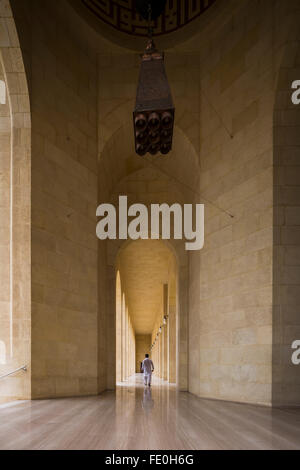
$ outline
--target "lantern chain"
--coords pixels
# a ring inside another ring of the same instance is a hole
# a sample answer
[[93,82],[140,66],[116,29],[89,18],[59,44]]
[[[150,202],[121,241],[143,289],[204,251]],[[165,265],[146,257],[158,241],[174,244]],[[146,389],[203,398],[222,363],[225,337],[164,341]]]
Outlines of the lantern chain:
[[153,38],[153,29],[151,24],[152,22],[152,7],[150,2],[149,1],[148,8],[148,36],[151,41]]

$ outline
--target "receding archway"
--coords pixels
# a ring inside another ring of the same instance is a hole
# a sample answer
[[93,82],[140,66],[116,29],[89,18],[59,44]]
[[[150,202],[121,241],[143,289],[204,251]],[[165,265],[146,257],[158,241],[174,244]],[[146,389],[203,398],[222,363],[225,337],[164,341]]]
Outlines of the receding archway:
[[[171,383],[176,383],[179,387],[179,380],[178,339],[178,330],[179,312],[176,307],[176,291],[178,268],[175,255],[171,247],[162,240],[138,240],[125,243],[118,252],[116,263],[116,375],[117,382],[127,380],[132,374],[140,372],[140,364],[147,352],[155,363],[156,376]],[[122,296],[126,311],[125,321],[122,321],[121,302]],[[124,364],[125,374],[121,374],[119,364]]]
[[[100,114],[99,133],[100,137],[99,146],[100,151],[99,164],[98,198],[99,204],[111,202],[117,210],[120,195],[128,197],[128,204],[141,203],[148,207],[154,203],[166,203],[170,205],[174,203],[185,204],[195,202],[195,194],[193,190],[198,185],[200,170],[195,147],[191,137],[187,135],[181,127],[176,127],[174,137],[174,148],[170,155],[163,158],[141,158],[134,153],[132,125],[128,121],[128,115],[133,104],[127,100],[123,105],[118,104],[112,111],[113,117],[110,113],[104,119],[104,112],[111,106],[105,106]],[[106,381],[99,386],[99,390],[114,389],[116,381],[116,362],[116,267],[116,262],[119,252],[126,243],[124,240],[109,240],[105,242],[100,241],[98,246],[99,264],[102,274],[104,268],[113,296],[100,296],[99,311],[106,312],[106,321],[99,321],[99,332],[106,331],[106,351],[100,351],[100,363],[109,363],[106,376]],[[179,389],[183,391],[188,390],[188,323],[189,257],[185,247],[184,240],[169,240],[168,245],[173,252],[177,263],[177,276],[173,283],[176,288],[176,300],[172,311],[177,313],[177,330],[178,340],[176,345],[178,361],[173,371],[172,382],[177,382]],[[178,115],[185,115],[186,104],[178,107]],[[126,289],[125,282],[121,275],[122,292]]]

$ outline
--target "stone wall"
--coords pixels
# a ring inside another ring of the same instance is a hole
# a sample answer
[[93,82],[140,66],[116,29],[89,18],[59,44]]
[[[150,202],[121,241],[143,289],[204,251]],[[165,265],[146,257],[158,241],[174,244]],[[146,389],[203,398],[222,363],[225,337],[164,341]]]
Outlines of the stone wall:
[[[30,59],[31,104],[32,120],[32,184],[31,189],[32,225],[32,398],[96,394],[98,390],[98,350],[97,329],[98,325],[97,296],[97,241],[95,232],[97,199],[97,55],[92,46],[94,36],[81,19],[76,16],[66,2],[60,2],[32,0],[27,2],[27,13],[30,12],[30,41],[22,23],[21,31],[26,39],[26,52]],[[21,2],[12,1],[17,17]]]
[[300,405],[300,366],[292,363],[292,345],[294,341],[300,340],[300,314],[299,310],[300,300],[300,156],[300,105],[294,105],[291,99],[293,91],[292,84],[295,80],[300,80],[300,43],[299,39],[300,7],[299,2],[292,2],[287,10],[281,4],[280,17],[285,16],[289,27],[287,39],[281,42],[282,50],[282,60],[277,82],[274,119],[274,262],[273,323],[273,405],[284,406]]
[[[203,397],[275,405],[274,396],[276,377],[274,370],[272,343],[278,341],[276,330],[278,299],[274,301],[274,282],[278,285],[282,304],[289,304],[284,322],[285,326],[280,331],[280,354],[290,355],[290,350],[283,352],[282,345],[288,346],[293,335],[299,332],[296,308],[298,300],[296,292],[299,281],[296,258],[297,244],[297,185],[296,150],[299,119],[297,112],[277,112],[276,117],[275,143],[281,156],[280,200],[275,195],[273,185],[274,170],[273,121],[276,78],[282,57],[282,48],[290,33],[298,40],[299,19],[294,14],[299,11],[299,2],[252,2],[229,2],[223,13],[224,23],[214,22],[214,31],[209,29],[198,36],[198,43],[204,46],[200,48],[201,104],[200,141],[201,179],[199,188],[206,202],[205,249],[199,254],[192,255],[190,259],[189,364],[189,386],[191,392]],[[273,258],[273,225],[283,224],[280,245],[295,245],[285,249],[285,262],[279,255],[279,268],[274,270],[277,255]],[[290,405],[299,399],[299,383],[290,367],[290,380],[285,374],[283,391],[292,386]],[[281,208],[273,215],[273,205],[286,206],[285,223]],[[222,211],[227,210],[234,218]]]
[[272,258],[273,236],[273,156],[272,142],[273,90],[274,71],[272,59],[273,55],[273,2],[244,2],[228,2],[227,8],[223,13],[224,22],[218,24],[218,17],[214,23],[214,29],[209,28],[198,36],[199,49],[199,72],[201,81],[200,120],[200,150],[201,174],[199,187],[205,207],[205,246],[201,253],[190,255],[189,365],[189,391],[202,397],[236,401],[270,404],[272,395]]

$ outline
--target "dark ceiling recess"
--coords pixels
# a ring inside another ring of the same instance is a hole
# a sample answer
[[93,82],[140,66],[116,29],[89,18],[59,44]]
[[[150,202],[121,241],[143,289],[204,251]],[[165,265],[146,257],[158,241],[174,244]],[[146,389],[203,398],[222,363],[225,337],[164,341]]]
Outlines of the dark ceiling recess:
[[153,21],[158,19],[165,9],[167,1],[168,0],[135,0],[133,3],[133,7],[135,7],[136,11],[146,20],[150,19],[149,18],[149,4],[151,8],[151,18]]
[[[130,35],[144,37],[148,37],[148,26],[146,21],[149,1],[141,0],[81,0],[81,3],[98,19],[104,22],[114,28]],[[209,8],[217,0],[151,0],[153,21],[153,36],[160,36],[178,30],[197,18]]]

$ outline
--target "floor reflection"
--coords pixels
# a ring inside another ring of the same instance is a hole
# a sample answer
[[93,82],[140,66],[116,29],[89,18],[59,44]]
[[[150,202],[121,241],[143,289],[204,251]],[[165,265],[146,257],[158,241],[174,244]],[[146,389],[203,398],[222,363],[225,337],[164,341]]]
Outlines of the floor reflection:
[[142,374],[138,374],[123,383],[117,385],[117,391],[105,392],[101,396],[24,402],[6,407],[0,406],[0,449],[63,449],[148,450],[169,450],[178,449],[183,450],[258,449],[300,449],[300,410],[284,410],[200,399],[188,393],[178,392],[175,386],[167,384],[154,376],[151,388],[144,387]]
[[152,397],[152,391],[151,387],[145,387],[144,390],[142,404],[142,406],[146,413],[149,413],[152,409],[154,406],[154,401]]

